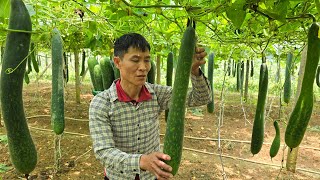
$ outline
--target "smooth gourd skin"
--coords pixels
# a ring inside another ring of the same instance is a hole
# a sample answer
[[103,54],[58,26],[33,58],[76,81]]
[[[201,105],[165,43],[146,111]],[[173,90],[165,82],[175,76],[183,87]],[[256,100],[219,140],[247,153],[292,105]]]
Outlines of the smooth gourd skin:
[[[13,32],[8,32],[2,65],[1,76],[1,105],[3,118],[7,132],[9,150],[12,163],[17,171],[24,174],[28,174],[36,168],[37,160],[37,152],[28,128],[24,111],[22,95],[23,85],[23,80],[25,72],[27,59],[25,59],[28,55],[31,37],[31,33]],[[9,29],[29,31],[32,31],[32,26],[29,14],[22,0],[11,0],[11,12],[9,20]],[[9,69],[13,70],[13,72],[8,74]]]
[[253,126],[251,142],[251,153],[253,154],[257,154],[261,149],[263,144],[264,136],[264,116],[266,99],[268,87],[268,69],[266,63],[262,63],[260,67],[260,68],[259,91],[255,117]]
[[319,30],[319,26],[317,23],[313,23],[309,29],[308,36],[308,43],[307,56],[304,76],[302,80],[301,91],[295,106],[290,116],[288,124],[286,129],[285,136],[285,142],[290,148],[294,148],[298,146],[301,142],[303,138],[313,110],[313,86],[320,55],[320,47]]
[[52,86],[51,107],[51,121],[54,133],[58,135],[59,135],[63,133],[65,127],[64,114],[64,86],[63,67],[64,63],[63,56],[63,42],[60,33],[55,27],[52,32]]
[[290,51],[287,56],[286,66],[285,73],[285,79],[284,86],[283,91],[284,89],[283,99],[285,103],[289,103],[291,95],[291,70],[293,55]]
[[191,68],[195,47],[196,40],[195,35],[195,30],[192,26],[188,26],[184,33],[181,44],[175,77],[171,101],[170,109],[167,121],[166,132],[164,139],[164,147],[163,152],[171,157],[170,161],[165,162],[172,167],[172,173],[174,176],[177,172],[180,164],[182,152],[184,131],[185,105],[186,100],[189,81]]
[[272,143],[271,146],[269,153],[271,158],[275,157],[277,154],[280,148],[280,129],[277,121],[273,121],[275,122],[273,123],[276,133],[276,134]]

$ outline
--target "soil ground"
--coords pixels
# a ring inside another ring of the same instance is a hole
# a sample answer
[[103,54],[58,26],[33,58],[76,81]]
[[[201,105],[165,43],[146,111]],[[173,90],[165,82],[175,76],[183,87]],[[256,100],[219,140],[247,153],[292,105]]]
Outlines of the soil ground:
[[[299,151],[296,173],[289,172],[285,169],[287,149],[281,148],[277,156],[271,160],[269,156],[269,148],[275,134],[272,121],[279,118],[279,104],[275,97],[268,97],[264,144],[261,151],[253,157],[250,151],[250,144],[252,127],[255,111],[256,95],[250,95],[248,102],[243,103],[243,109],[240,102],[239,93],[226,92],[223,106],[224,113],[222,125],[220,131],[217,127],[220,111],[220,92],[216,92],[215,99],[215,112],[210,114],[206,110],[206,106],[195,108],[189,108],[186,115],[184,149],[180,168],[178,174],[172,179],[177,180],[202,179],[200,180],[223,179],[224,174],[227,179],[313,179],[320,179],[320,111],[319,102],[315,102],[312,118]],[[92,98],[90,85],[82,85],[81,94],[81,104],[76,104],[75,99],[74,85],[69,83],[66,87],[66,103],[65,107],[66,125],[65,132],[61,140],[61,169],[54,174],[54,136],[50,126],[50,110],[51,84],[42,82],[25,85],[23,93],[25,111],[32,136],[38,152],[38,163],[36,168],[32,173],[30,179],[37,179],[41,180],[54,179],[66,180],[71,179],[103,179],[103,167],[96,159],[93,153],[88,127],[88,107]],[[0,179],[22,179],[21,174],[17,174],[11,166],[7,143],[0,143],[0,163],[11,168],[7,171],[0,174]],[[281,134],[281,145],[284,145],[285,122],[280,122]],[[160,118],[161,126],[161,141],[165,132],[164,112]],[[220,132],[222,159],[219,155],[218,131]],[[283,114],[289,114],[292,108],[286,105],[283,109]],[[0,135],[6,134],[5,128],[0,126]]]

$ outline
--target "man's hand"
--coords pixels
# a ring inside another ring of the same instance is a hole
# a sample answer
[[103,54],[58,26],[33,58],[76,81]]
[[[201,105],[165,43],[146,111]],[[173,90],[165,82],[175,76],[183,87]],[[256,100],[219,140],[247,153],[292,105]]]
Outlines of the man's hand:
[[152,173],[156,176],[157,180],[165,180],[170,178],[174,176],[170,173],[172,171],[172,167],[164,163],[163,160],[169,160],[171,159],[169,155],[164,154],[160,152],[152,152],[154,153],[146,154],[142,155],[140,159],[140,167],[143,171],[144,170],[148,171]]
[[208,54],[205,51],[205,49],[200,47],[196,47],[195,50],[195,54],[193,58],[193,63],[191,69],[191,73],[194,75],[198,76],[200,75],[199,70],[199,66],[201,66],[201,65],[206,63],[206,60],[205,62],[204,57]]

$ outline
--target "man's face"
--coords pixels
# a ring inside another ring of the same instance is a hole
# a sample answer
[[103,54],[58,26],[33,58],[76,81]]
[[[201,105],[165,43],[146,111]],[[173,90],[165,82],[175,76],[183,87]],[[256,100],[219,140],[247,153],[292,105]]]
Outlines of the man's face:
[[150,53],[148,49],[144,52],[138,49],[130,47],[127,53],[125,54],[121,60],[118,56],[114,58],[115,63],[119,69],[122,83],[131,84],[137,86],[142,86],[146,82],[147,76],[148,73],[151,67],[150,58]]

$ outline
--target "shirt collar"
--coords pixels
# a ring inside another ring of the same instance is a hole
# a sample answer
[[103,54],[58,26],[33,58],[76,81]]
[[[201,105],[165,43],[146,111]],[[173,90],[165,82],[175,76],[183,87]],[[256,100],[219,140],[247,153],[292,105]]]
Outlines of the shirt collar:
[[[127,102],[136,101],[132,99],[125,93],[125,92],[121,86],[120,83],[121,80],[119,78],[119,80],[115,82],[115,86],[118,100],[122,102]],[[137,102],[147,101],[153,98],[152,97],[152,96],[148,89],[144,84],[140,92],[139,99],[138,98]]]

